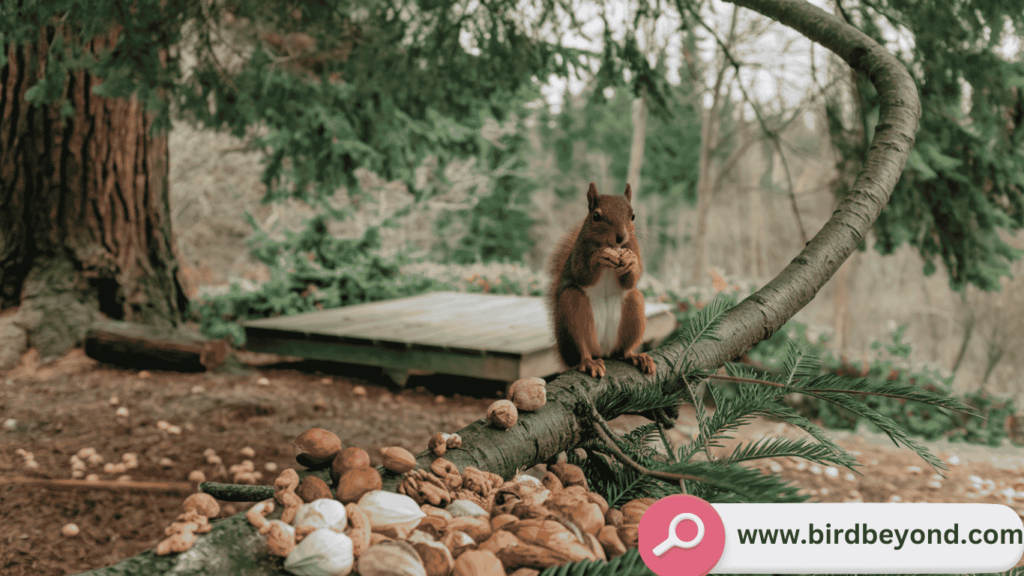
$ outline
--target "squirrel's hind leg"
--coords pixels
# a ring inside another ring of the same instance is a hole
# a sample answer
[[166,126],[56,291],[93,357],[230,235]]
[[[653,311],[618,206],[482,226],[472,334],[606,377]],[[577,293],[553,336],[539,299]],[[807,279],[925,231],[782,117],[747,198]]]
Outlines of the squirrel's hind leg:
[[556,330],[556,340],[560,354],[567,366],[578,366],[579,371],[587,373],[594,377],[603,377],[606,372],[604,361],[596,356],[600,353],[596,333],[596,327],[590,302],[586,294],[577,288],[571,287],[558,294],[558,304],[555,308],[556,312],[555,325],[564,328]]
[[638,367],[644,374],[655,374],[656,366],[652,358],[646,353],[636,354],[632,352],[641,344],[646,326],[646,319],[644,298],[640,291],[634,288],[623,297],[622,305],[622,318],[619,328],[619,344],[615,350],[627,361]]

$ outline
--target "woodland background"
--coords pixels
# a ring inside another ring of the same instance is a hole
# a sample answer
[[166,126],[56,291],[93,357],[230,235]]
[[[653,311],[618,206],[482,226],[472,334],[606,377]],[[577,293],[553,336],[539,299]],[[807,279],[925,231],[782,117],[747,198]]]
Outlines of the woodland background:
[[[33,144],[63,162],[96,150],[53,147],[33,125],[76,118],[64,134],[77,135],[90,95],[64,75],[84,62],[105,79],[91,92],[106,98],[108,131],[86,133],[100,142],[119,136],[115,99],[131,95],[157,114],[132,125],[126,141],[162,147],[159,130],[169,127],[167,203],[146,194],[161,185],[157,166],[119,191],[122,199],[152,201],[141,221],[112,218],[82,228],[98,234],[76,245],[78,220],[48,222],[45,201],[22,221],[0,212],[0,361],[5,440],[31,450],[54,475],[87,440],[108,452],[139,451],[145,477],[183,476],[201,461],[201,443],[217,441],[235,452],[254,428],[260,461],[284,464],[297,424],[335,426],[346,441],[386,442],[368,437],[357,415],[367,405],[386,415],[399,403],[417,417],[380,421],[401,431],[400,444],[417,452],[433,430],[463,428],[471,442],[489,433],[470,423],[483,405],[473,399],[437,410],[425,391],[356,393],[358,374],[327,378],[290,371],[192,376],[121,371],[87,362],[74,352],[54,364],[98,313],[122,320],[197,326],[205,335],[245,346],[238,319],[309,311],[443,288],[538,295],[547,282],[542,266],[557,238],[583,215],[583,192],[591,180],[606,194],[633,184],[647,274],[643,286],[648,298],[674,302],[682,327],[712,325],[699,312],[715,297],[735,303],[776,276],[805,246],[851,190],[878,125],[879,97],[865,77],[777,24],[722,2],[676,2],[673,6],[644,2],[609,5],[591,15],[605,23],[599,48],[533,43],[509,4],[474,5],[481,16],[468,40],[441,30],[469,19],[465,5],[423,2],[404,5],[423,19],[376,5],[333,11],[335,4],[146,2],[111,33],[102,17],[83,26],[119,47],[93,62],[81,50],[65,61],[59,28],[0,27],[23,45],[7,44],[5,71],[37,57],[48,64],[22,98],[45,112],[1,105],[0,176],[35,170],[59,209],[108,193],[104,186],[85,187],[35,161]],[[931,456],[899,434],[1000,447],[1018,465],[1023,442],[1024,248],[1024,19],[1015,0],[974,0],[956,15],[914,0],[859,0],[821,4],[898,55],[919,88],[923,115],[903,176],[864,244],[805,309],[746,355],[744,361],[807,387],[832,388],[824,399],[760,389],[748,384],[709,386],[720,428],[712,430],[698,398],[663,445],[695,470],[718,474],[693,488],[710,499],[771,498],[777,481],[795,479],[774,460],[848,464],[849,453],[821,456],[821,445],[768,443],[744,454],[731,443],[711,465],[713,444],[754,414],[779,416],[801,428],[883,430],[938,467],[960,459]],[[75,560],[77,569],[96,568],[153,546],[157,524],[177,503],[137,497],[131,517],[106,510],[112,499],[59,496],[42,501],[47,513],[11,532],[3,560],[25,573]],[[808,477],[786,497],[849,501],[1005,499],[994,483],[954,468],[941,492],[896,487],[884,479],[911,473],[897,456],[876,474],[838,492]],[[685,398],[678,381],[668,399],[651,388],[610,390],[611,377],[592,387],[615,415]],[[42,541],[61,517],[91,519],[85,538],[110,546],[131,533],[131,544],[100,554]],[[647,441],[655,426],[630,422],[621,439],[630,456],[650,466],[666,464]],[[608,482],[618,498],[667,494],[679,485],[651,480],[641,485],[624,467]],[[574,410],[591,399],[569,398],[563,386],[548,399],[582,442]],[[739,461],[771,459],[758,493],[732,490],[749,471]],[[32,178],[8,178],[0,201],[14,205],[38,191]],[[7,485],[4,519],[38,500]],[[938,411],[952,394],[989,419]],[[131,403],[133,417],[112,418],[111,387]],[[190,437],[170,438],[151,425],[173,416]],[[1022,506],[1010,472],[998,478],[1007,502]],[[47,26],[64,22],[44,3],[28,5]],[[88,281],[42,283],[69,269]],[[888,391],[931,404],[860,394]],[[0,457],[4,472],[21,466],[6,450]],[[18,236],[40,219],[53,227]],[[823,356],[822,372],[799,345]],[[140,246],[151,249],[148,269],[137,257]],[[419,43],[396,44],[405,33],[421,35]],[[158,68],[169,53],[179,70]],[[9,73],[0,82],[26,88]],[[156,464],[170,453],[172,469]]]

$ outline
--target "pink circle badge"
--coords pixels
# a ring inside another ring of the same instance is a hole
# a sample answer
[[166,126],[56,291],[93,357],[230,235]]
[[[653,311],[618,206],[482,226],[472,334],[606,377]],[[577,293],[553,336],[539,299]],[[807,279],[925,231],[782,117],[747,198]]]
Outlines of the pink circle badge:
[[719,515],[712,505],[700,498],[689,495],[674,495],[659,500],[649,507],[639,523],[639,550],[644,563],[659,576],[703,576],[712,570],[723,554],[725,543],[725,527]]

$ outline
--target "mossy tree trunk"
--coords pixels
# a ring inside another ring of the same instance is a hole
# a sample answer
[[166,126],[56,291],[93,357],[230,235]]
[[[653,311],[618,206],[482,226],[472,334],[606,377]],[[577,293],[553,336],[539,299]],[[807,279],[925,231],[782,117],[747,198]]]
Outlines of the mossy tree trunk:
[[[73,114],[64,119],[58,105],[34,106],[26,101],[26,91],[42,77],[51,41],[63,29],[45,28],[37,41],[27,45],[3,45],[7,63],[0,71],[0,309],[21,306],[14,322],[28,333],[30,344],[38,348],[44,358],[58,355],[80,342],[89,324],[100,317],[166,326],[177,325],[186,300],[176,277],[178,266],[173,242],[168,201],[168,148],[166,135],[151,135],[153,117],[138,100],[105,98],[92,93],[102,80],[83,71],[69,75],[63,90]],[[97,51],[116,45],[117,30],[91,41],[85,49]]]

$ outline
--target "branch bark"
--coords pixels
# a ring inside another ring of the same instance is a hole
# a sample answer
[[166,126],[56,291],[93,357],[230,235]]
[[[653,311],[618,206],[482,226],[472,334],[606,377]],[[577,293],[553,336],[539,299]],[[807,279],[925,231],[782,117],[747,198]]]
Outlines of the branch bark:
[[[868,36],[803,0],[733,0],[736,5],[749,8],[791,27],[836,53],[854,68],[865,72],[878,90],[881,100],[880,119],[862,170],[850,192],[823,228],[776,278],[728,312],[721,325],[718,341],[704,341],[689,347],[688,358],[694,367],[711,370],[736,357],[776,331],[811,299],[855,249],[889,199],[909,155],[921,112],[916,87],[903,65]],[[676,342],[650,352],[657,365],[656,375],[646,376],[622,362],[607,362],[607,376],[598,380],[577,372],[566,372],[548,386],[548,404],[538,412],[521,414],[518,425],[507,431],[494,430],[480,419],[460,431],[464,447],[449,451],[445,457],[460,467],[473,466],[510,477],[516,469],[544,462],[590,438],[588,410],[591,402],[607,420],[619,415],[613,400],[640,386],[658,386],[668,393],[685,384],[669,371],[684,347]],[[89,574],[106,576],[136,574],[173,574],[186,575],[244,573],[256,576],[283,574],[280,559],[269,557],[259,535],[249,528],[241,514],[215,523],[213,531],[203,536],[191,551],[174,557],[156,557],[151,551]],[[417,457],[419,467],[428,467],[432,458],[426,452]],[[388,476],[386,486],[394,488],[397,478]]]

